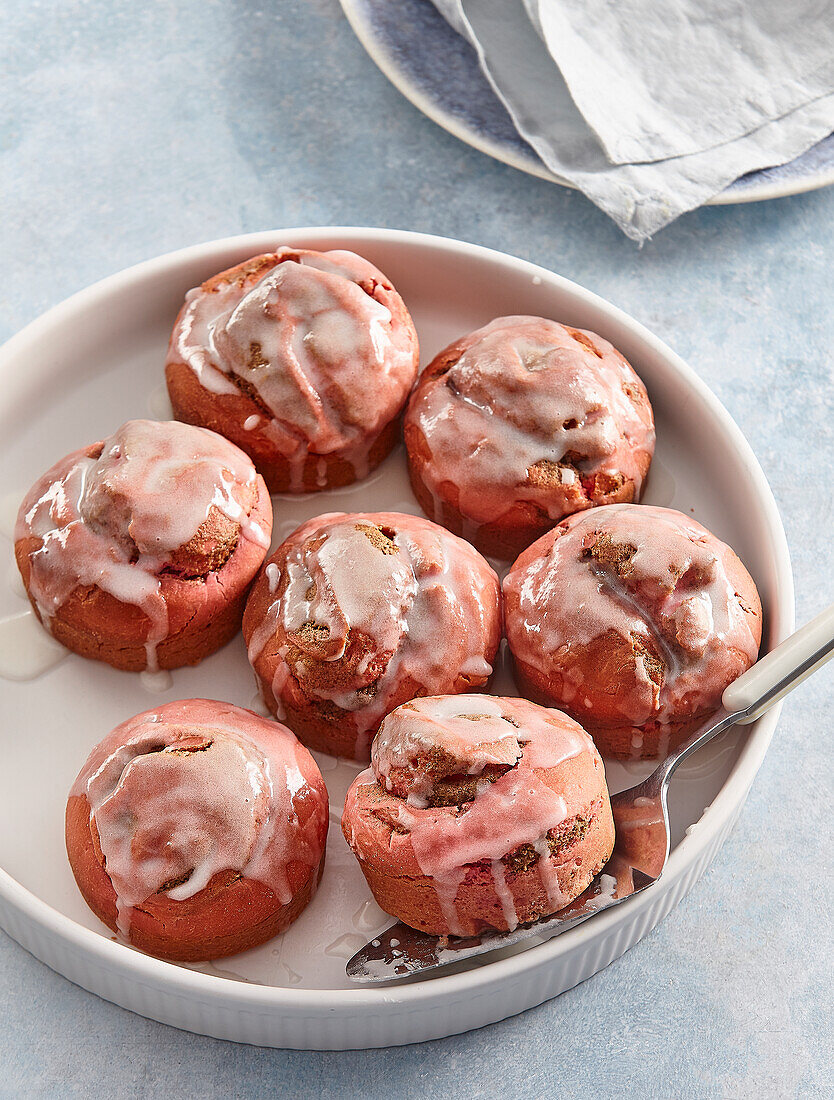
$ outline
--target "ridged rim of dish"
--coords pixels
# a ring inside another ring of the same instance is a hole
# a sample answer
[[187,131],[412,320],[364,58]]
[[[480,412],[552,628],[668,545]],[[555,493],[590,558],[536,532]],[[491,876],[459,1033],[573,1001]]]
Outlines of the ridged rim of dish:
[[[363,18],[362,5],[355,0],[340,0],[341,7],[355,35],[369,56],[394,87],[425,116],[462,142],[496,160],[527,174],[573,190],[578,190],[575,184],[550,171],[532,150],[527,156],[489,137],[469,128],[444,109],[442,105],[429,97],[411,80],[374,34],[371,25]],[[728,188],[706,201],[705,205],[730,205],[751,203],[811,192],[834,184],[834,166],[794,180],[757,184],[755,188],[741,189],[735,192]]]
[[[402,985],[368,989],[302,989],[252,984],[190,970],[149,956],[79,924],[39,898],[0,867],[0,895],[41,929],[96,957],[99,963],[122,972],[123,976],[189,995],[232,1003],[248,1010],[306,1010],[309,1016],[341,1010],[406,1007],[434,999],[478,992],[482,987],[545,965],[592,942],[621,923],[624,915],[635,916],[657,900],[656,890],[666,891],[694,864],[742,802],[762,762],[778,719],[780,703],[755,724],[724,784],[693,830],[674,849],[658,886],[556,938],[511,957],[486,963],[474,969]],[[341,226],[337,227],[295,227],[222,238],[170,252],[115,273],[72,295],[31,322],[0,348],[0,376],[33,344],[49,338],[71,315],[90,308],[134,284],[138,285],[176,268],[204,260],[227,250],[253,255],[274,248],[277,240],[290,238],[296,244],[346,247],[340,238],[357,238],[367,244],[381,243],[446,250],[460,255],[512,266],[534,278],[550,283],[611,320],[623,325],[661,357],[667,369],[681,376],[728,436],[743,462],[753,493],[761,504],[771,541],[779,592],[769,610],[779,641],[792,632],[794,619],[793,582],[786,537],[772,492],[750,445],[720,401],[678,355],[643,325],[606,300],[566,278],[523,259],[496,250],[450,238],[404,230]]]

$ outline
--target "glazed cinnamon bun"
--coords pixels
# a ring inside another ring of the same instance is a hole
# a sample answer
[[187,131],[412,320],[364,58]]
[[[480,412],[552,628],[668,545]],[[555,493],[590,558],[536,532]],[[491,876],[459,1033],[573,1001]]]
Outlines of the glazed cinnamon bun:
[[383,717],[397,705],[419,695],[470,691],[487,683],[501,634],[498,579],[486,561],[470,545],[424,518],[394,513],[332,514],[311,519],[292,534],[269,559],[251,593],[242,624],[250,658],[266,704],[312,748],[367,762],[371,741]]
[[95,915],[134,946],[158,957],[181,960],[213,959],[251,948],[284,930],[300,915],[315,891],[322,872],[328,823],[328,796],[322,777],[310,754],[284,726],[227,703],[194,699],[171,703],[123,722],[93,750],[71,789],[66,812],[66,848],[79,889]]
[[216,433],[177,422],[137,420],[125,422],[110,438],[64,457],[35,483],[20,508],[15,531],[15,556],[34,611],[53,636],[74,652],[129,671],[168,669],[196,663],[231,639],[239,628],[247,591],[269,548],[272,520],[272,506],[264,483],[246,454]]
[[167,385],[176,418],[220,432],[249,454],[272,492],[301,492],[343,486],[368,474],[389,452],[399,436],[399,416],[417,373],[419,354],[416,331],[404,303],[388,279],[368,261],[348,251],[280,250],[257,256],[211,278],[188,295],[172,332],[166,366]]
[[411,482],[425,514],[466,538],[486,554],[510,559],[568,514],[597,505],[639,500],[652,457],[655,438],[652,410],[643,384],[623,356],[602,337],[539,317],[514,316],[497,319],[451,344],[424,370],[410,399],[405,418],[405,435]]
[[504,581],[506,633],[515,664],[517,683],[527,696],[568,711],[588,729],[603,754],[623,758],[659,757],[718,708],[724,688],[756,661],[762,633],[761,602],[754,582],[734,552],[695,520],[673,510],[647,506],[615,505],[569,516],[518,558]]
[[614,828],[602,761],[589,736],[568,716],[524,700],[478,695],[421,698],[396,708],[384,721],[372,748],[371,767],[357,777],[346,797],[342,828],[379,906],[410,926],[434,935],[473,935],[485,929],[509,930],[559,911],[582,893],[612,855]]

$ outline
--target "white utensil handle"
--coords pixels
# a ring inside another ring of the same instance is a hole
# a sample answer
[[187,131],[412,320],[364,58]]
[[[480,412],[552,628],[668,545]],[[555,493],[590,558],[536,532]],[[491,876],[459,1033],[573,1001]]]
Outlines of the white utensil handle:
[[737,721],[741,724],[752,722],[834,655],[834,605],[831,605],[754,665],[726,688],[722,700],[724,706],[730,713],[745,712]]

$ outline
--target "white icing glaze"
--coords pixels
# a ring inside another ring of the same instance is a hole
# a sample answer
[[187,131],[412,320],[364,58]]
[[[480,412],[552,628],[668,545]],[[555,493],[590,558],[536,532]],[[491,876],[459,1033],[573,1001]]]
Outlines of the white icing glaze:
[[554,913],[566,905],[568,898],[561,889],[558,877],[556,862],[551,858],[549,846],[545,838],[541,838],[532,845],[539,858],[537,865],[539,876],[546,893],[550,907]]
[[518,916],[513,895],[507,885],[504,866],[501,860],[491,860],[491,872],[496,893],[501,903],[503,915],[510,931],[516,928],[518,923]]
[[173,413],[170,399],[168,393],[166,384],[163,382],[154,389],[149,395],[147,404],[148,412],[153,420],[168,421],[173,419]]
[[14,531],[22,493],[18,491],[11,491],[0,496],[0,535],[10,540],[14,539]]
[[[475,537],[480,526],[500,519],[518,501],[531,501],[553,520],[587,505],[590,497],[598,495],[591,485],[595,474],[622,475],[634,483],[636,500],[642,490],[642,461],[654,448],[654,429],[641,418],[626,390],[642,390],[642,385],[625,359],[604,339],[538,317],[514,316],[494,320],[462,341],[462,354],[445,373],[420,383],[409,405],[405,424],[418,427],[431,453],[431,461],[419,466],[421,478],[439,506],[449,497],[448,485],[455,486],[454,505],[468,523],[467,536]],[[542,462],[559,468],[560,484],[531,480],[530,469]]]
[[269,710],[266,706],[260,692],[256,691],[250,700],[248,709],[260,716],[266,718],[270,716]]
[[[416,374],[412,333],[397,322],[381,299],[392,294],[382,274],[364,259],[342,250],[323,253],[285,248],[257,258],[212,286],[191,291],[171,339],[169,361],[182,362],[192,370],[206,390],[219,396],[255,392],[262,415],[255,424],[251,415],[242,426],[248,431],[258,427],[290,465],[291,492],[303,491],[303,467],[308,454],[337,454],[353,465],[358,479],[367,471],[369,442],[397,415]],[[326,471],[318,469],[318,481],[323,484]]]
[[15,559],[12,557],[9,563],[7,574],[8,585],[14,595],[24,600],[28,599],[25,587]]
[[243,489],[255,488],[257,474],[247,455],[215,433],[180,422],[128,421],[100,446],[69,454],[42,477],[25,498],[18,516],[14,539],[36,537],[41,545],[30,553],[29,592],[47,629],[54,615],[77,588],[94,585],[123,603],[138,605],[151,622],[146,642],[148,670],[156,671],[156,647],[168,634],[168,614],[160,582],[160,571],[169,564],[171,555],[195,537],[214,508],[240,526],[240,536],[265,549],[270,545],[268,535],[250,516],[237,498]]
[[373,899],[368,899],[355,911],[352,917],[352,925],[358,932],[367,934],[377,930],[382,925],[387,923],[386,915]]
[[[177,902],[198,895],[220,871],[232,870],[269,887],[283,906],[292,899],[285,865],[292,859],[316,867],[322,854],[317,835],[327,817],[326,796],[310,787],[301,767],[310,772],[311,762],[300,763],[303,750],[288,729],[227,704],[190,699],[138,715],[120,726],[94,750],[75,783],[70,795],[86,795],[108,874],[116,894],[119,931],[128,935],[132,910],[160,892]],[[318,814],[302,829],[292,801],[302,792],[319,801]]]
[[[745,612],[725,569],[726,547],[697,522],[679,512],[647,506],[613,505],[574,516],[542,541],[542,550],[528,557],[523,567],[514,567],[504,580],[509,644],[516,658],[548,677],[558,673],[562,680],[562,701],[573,710],[591,708],[581,665],[571,659],[573,652],[612,630],[624,640],[638,638],[646,647],[636,653],[634,685],[614,702],[626,720],[638,726],[652,718],[661,724],[678,716],[683,702],[692,714],[716,705],[737,664],[736,676],[756,660],[758,649],[753,617]],[[600,562],[584,551],[606,535],[614,545],[634,548],[624,572]],[[660,690],[648,672],[646,648],[662,656],[665,667]],[[630,748],[639,755],[644,739],[636,728]]]
[[[298,631],[305,623],[312,622],[327,628],[327,660],[337,660],[344,656],[351,630],[375,638],[379,653],[394,652],[407,628],[406,616],[415,599],[417,584],[410,563],[397,555],[381,553],[355,522],[331,527],[320,547],[307,556],[303,564],[289,560],[286,567],[290,579],[282,600],[282,618],[285,632]],[[357,675],[364,676],[373,654],[369,653],[357,669]]]
[[[265,570],[271,599],[264,617],[248,637],[248,656],[260,677],[259,656],[277,637],[279,658],[269,683],[276,701],[299,688],[309,697],[330,700],[353,715],[358,735],[357,757],[364,751],[404,678],[422,685],[427,693],[449,690],[459,673],[484,683],[493,670],[484,652],[497,630],[496,575],[472,547],[425,519],[393,513],[344,515],[339,513],[317,517],[301,527],[279,549]],[[351,664],[349,682],[338,678],[331,686],[310,674],[315,662],[333,662],[344,658],[353,633],[366,638],[363,656]],[[362,528],[378,536],[381,529],[393,537],[385,553]],[[316,626],[314,649],[300,633],[307,623]],[[287,659],[299,649],[308,656],[290,666]]]
[[281,967],[290,985],[295,986],[300,984],[302,980],[302,976],[295,971],[286,963],[282,961]]
[[68,655],[68,651],[43,631],[31,608],[0,619],[0,678],[17,681],[34,679],[56,665]]
[[460,696],[432,697],[430,706],[425,706],[423,699],[404,705],[383,721],[372,747],[372,767],[379,781],[389,792],[405,796],[408,803],[419,808],[426,808],[433,786],[432,776],[426,772],[424,756],[433,750],[441,752],[449,763],[448,774],[481,775],[487,765],[513,766],[522,754],[515,728],[503,719],[501,703],[489,696],[466,695]]
[[324,953],[329,956],[345,959],[349,959],[366,944],[365,937],[353,933],[344,933],[324,948]]
[[170,690],[173,686],[173,676],[168,670],[161,670],[154,672],[146,670],[140,673],[140,681],[145,690],[155,694],[160,694]]

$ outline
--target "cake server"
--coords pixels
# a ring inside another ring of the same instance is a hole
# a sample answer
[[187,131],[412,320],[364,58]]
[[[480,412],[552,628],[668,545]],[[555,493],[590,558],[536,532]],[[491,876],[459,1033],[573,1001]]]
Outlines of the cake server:
[[527,939],[547,940],[649,888],[660,876],[669,856],[670,840],[667,794],[670,779],[681,762],[732,725],[752,723],[834,655],[834,608],[833,604],[751,667],[724,690],[721,709],[710,718],[708,726],[698,728],[641,783],[610,798],[617,837],[611,858],[589,887],[567,907],[543,920],[505,932],[487,932],[471,937],[434,937],[398,922],[371,941],[347,962],[346,973],[354,982],[367,983],[395,981],[511,946]]

